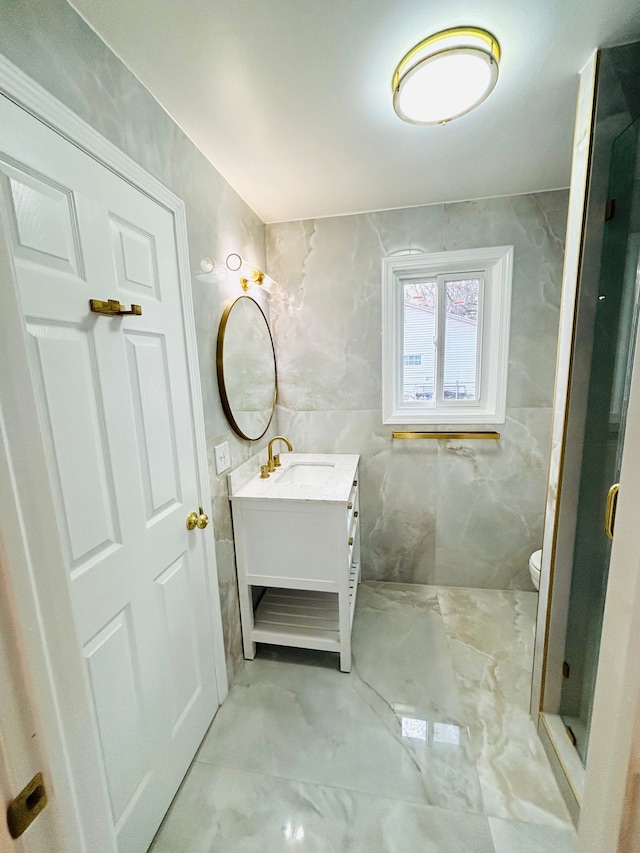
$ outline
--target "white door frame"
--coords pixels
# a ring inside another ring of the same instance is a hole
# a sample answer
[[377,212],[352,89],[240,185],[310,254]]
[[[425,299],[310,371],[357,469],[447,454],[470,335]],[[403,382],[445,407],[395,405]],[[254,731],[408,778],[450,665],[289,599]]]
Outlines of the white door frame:
[[[21,437],[27,452],[16,453],[17,442],[11,442],[16,413],[21,421],[37,423],[37,409],[27,362],[26,338],[9,250],[0,234],[0,450],[0,542],[6,558],[6,578],[13,597],[19,641],[39,730],[40,749],[48,767],[42,768],[49,781],[51,808],[56,811],[65,853],[115,853],[105,781],[100,766],[97,740],[86,735],[94,730],[93,711],[82,657],[76,640],[70,599],[51,607],[52,593],[68,585],[68,577],[60,572],[62,562],[58,532],[53,524],[46,530],[44,519],[54,519],[52,495],[33,490],[31,473],[37,466],[46,471],[44,451],[39,435]],[[188,257],[185,208],[178,197],[6,59],[0,55],[0,92],[22,107],[119,176],[169,210],[174,217],[181,299],[194,426],[200,506],[211,506],[207,456]],[[220,703],[227,696],[227,680],[213,531],[213,525],[203,534],[214,650],[215,676]],[[27,530],[37,528],[41,554],[28,542]],[[6,749],[26,752],[28,744],[5,744]],[[34,572],[34,565],[41,566],[46,559],[47,572]],[[29,851],[28,834],[18,849]]]

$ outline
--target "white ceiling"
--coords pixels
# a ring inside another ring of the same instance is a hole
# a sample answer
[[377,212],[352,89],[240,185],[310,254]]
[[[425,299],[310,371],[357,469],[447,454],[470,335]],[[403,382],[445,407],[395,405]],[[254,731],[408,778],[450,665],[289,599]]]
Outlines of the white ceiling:
[[[640,6],[637,0],[106,0],[72,0],[72,4],[133,72],[216,167],[265,222],[270,222],[529,192],[568,186],[577,76],[595,47],[640,39]],[[456,25],[478,25],[493,32],[502,46],[500,77],[491,97],[475,111],[441,128],[406,125],[396,117],[391,104],[391,79],[396,64],[411,46],[431,33]]]

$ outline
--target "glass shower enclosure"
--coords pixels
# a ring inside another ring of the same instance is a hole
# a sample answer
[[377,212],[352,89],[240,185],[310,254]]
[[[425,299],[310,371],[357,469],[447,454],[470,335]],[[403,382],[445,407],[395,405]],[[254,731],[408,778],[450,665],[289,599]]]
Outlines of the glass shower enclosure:
[[587,398],[586,421],[581,466],[576,530],[559,715],[584,765],[587,756],[590,726],[615,516],[616,485],[619,479],[631,371],[638,326],[640,276],[639,265],[640,235],[640,122],[639,118],[619,135],[613,143],[599,288],[595,310],[595,332]]

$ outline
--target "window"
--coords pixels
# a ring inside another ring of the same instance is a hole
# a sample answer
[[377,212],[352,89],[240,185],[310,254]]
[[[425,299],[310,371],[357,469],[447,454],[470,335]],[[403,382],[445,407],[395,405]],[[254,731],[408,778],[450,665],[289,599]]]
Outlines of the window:
[[404,354],[404,366],[418,366],[422,364],[422,355],[418,354]]
[[501,424],[505,419],[513,247],[491,248],[389,257],[383,260],[383,423]]

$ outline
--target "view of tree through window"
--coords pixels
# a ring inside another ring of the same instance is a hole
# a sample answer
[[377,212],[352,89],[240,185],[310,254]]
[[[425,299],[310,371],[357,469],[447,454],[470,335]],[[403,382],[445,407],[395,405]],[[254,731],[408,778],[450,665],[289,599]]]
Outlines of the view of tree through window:
[[[477,278],[474,279],[447,281],[446,300],[447,298],[446,313],[466,317],[473,320],[477,320],[479,291]],[[434,282],[427,282],[417,283],[405,284],[405,302],[409,301],[413,304],[429,308],[435,311],[437,300],[437,290],[434,286]]]

